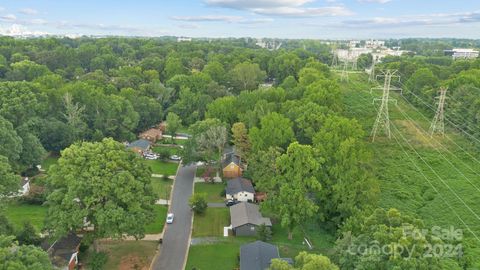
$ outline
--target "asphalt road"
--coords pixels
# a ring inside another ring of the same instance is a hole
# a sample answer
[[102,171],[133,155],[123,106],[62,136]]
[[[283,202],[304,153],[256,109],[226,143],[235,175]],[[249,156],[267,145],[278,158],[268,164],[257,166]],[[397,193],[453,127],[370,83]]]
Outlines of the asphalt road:
[[192,193],[193,188],[193,184],[196,166],[194,165],[186,165],[188,166],[183,166],[179,169],[173,188],[170,212],[174,213],[174,220],[173,224],[166,224],[166,228],[164,232],[162,245],[160,253],[156,258],[152,266],[152,269],[159,270],[183,270],[187,252],[189,247],[189,241],[191,229],[192,216],[192,212],[188,204],[188,200]]

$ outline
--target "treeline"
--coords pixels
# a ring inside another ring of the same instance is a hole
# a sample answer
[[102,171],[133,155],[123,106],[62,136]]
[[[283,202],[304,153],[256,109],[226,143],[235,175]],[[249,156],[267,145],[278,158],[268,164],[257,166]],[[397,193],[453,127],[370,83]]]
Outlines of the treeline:
[[180,116],[185,126],[204,118],[208,104],[221,97],[238,95],[241,91],[257,89],[258,85],[266,82],[275,83],[290,75],[296,77],[309,58],[329,58],[329,50],[319,50],[311,46],[310,50],[299,49],[272,51],[261,49],[242,39],[207,41],[179,42],[169,39],[136,39],[132,38],[78,39],[61,38],[17,39],[2,36],[0,40],[0,120],[2,147],[0,154],[8,157],[11,163],[19,169],[37,164],[46,151],[59,151],[79,140],[97,141],[107,136],[121,141],[134,139],[138,132],[162,121],[168,112],[173,112]]
[[[420,108],[424,109],[429,115],[433,115],[436,108],[436,98],[439,94],[439,87],[448,87],[445,113],[446,121],[446,125],[473,136],[480,140],[480,59],[470,60],[457,60],[453,61],[450,57],[414,57],[404,56],[402,57],[393,57],[385,59],[382,68],[398,69],[401,79],[401,83],[396,83],[404,89],[404,93],[407,99]],[[472,139],[470,135],[468,139]]]

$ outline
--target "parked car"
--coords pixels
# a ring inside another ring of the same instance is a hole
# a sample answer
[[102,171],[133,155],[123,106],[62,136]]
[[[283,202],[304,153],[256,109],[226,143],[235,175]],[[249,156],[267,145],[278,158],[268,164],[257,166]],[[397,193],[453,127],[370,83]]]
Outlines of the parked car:
[[177,155],[174,155],[170,156],[170,159],[176,161],[180,161],[181,159],[181,157]]
[[168,224],[172,224],[174,219],[174,214],[172,213],[168,213],[166,220],[167,225]]
[[226,201],[226,206],[229,207],[234,205],[240,202],[236,200],[232,200],[230,199]]

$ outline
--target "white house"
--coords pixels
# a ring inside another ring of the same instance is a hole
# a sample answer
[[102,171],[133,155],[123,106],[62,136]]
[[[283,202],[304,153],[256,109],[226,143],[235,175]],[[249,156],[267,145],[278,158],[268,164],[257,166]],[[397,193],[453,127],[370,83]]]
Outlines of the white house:
[[254,201],[255,191],[252,184],[250,180],[241,177],[237,177],[227,182],[226,193],[226,199],[229,200],[235,200],[243,202],[252,202]]
[[18,196],[23,196],[27,195],[30,190],[30,181],[28,177],[23,177],[21,181],[21,187],[18,192]]
[[478,50],[462,48],[455,48],[451,50],[446,50],[444,51],[445,55],[450,55],[455,59],[471,59],[479,57],[479,52]]

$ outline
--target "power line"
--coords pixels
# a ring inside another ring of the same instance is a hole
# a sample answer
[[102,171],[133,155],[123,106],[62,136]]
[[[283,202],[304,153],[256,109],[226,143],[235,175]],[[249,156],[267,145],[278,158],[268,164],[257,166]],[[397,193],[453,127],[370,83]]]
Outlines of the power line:
[[[451,166],[467,180],[467,182],[475,188],[480,192],[480,188],[479,188],[468,179],[463,172],[460,171],[450,160],[437,149],[435,147],[435,149]],[[413,123],[414,122],[398,105],[397,107],[402,115]],[[422,131],[417,129],[422,136],[428,140],[427,136],[424,135]],[[428,143],[433,147],[435,146],[429,142]],[[418,125],[413,124],[416,126]]]
[[[383,74],[384,78],[383,94],[382,96],[380,108],[377,115],[376,119],[374,123],[371,135],[372,137],[372,142],[374,141],[376,136],[379,129],[383,129],[387,137],[391,138],[390,124],[388,104],[390,101],[389,95],[390,91],[391,80],[394,75],[396,71],[387,70]],[[374,99],[374,103],[377,99]]]
[[431,138],[432,136],[433,138],[434,133],[439,133],[443,135],[444,137],[444,108],[446,96],[447,88],[445,87],[441,87],[440,90],[440,95],[438,98],[438,106],[435,115],[433,119],[429,130]]

